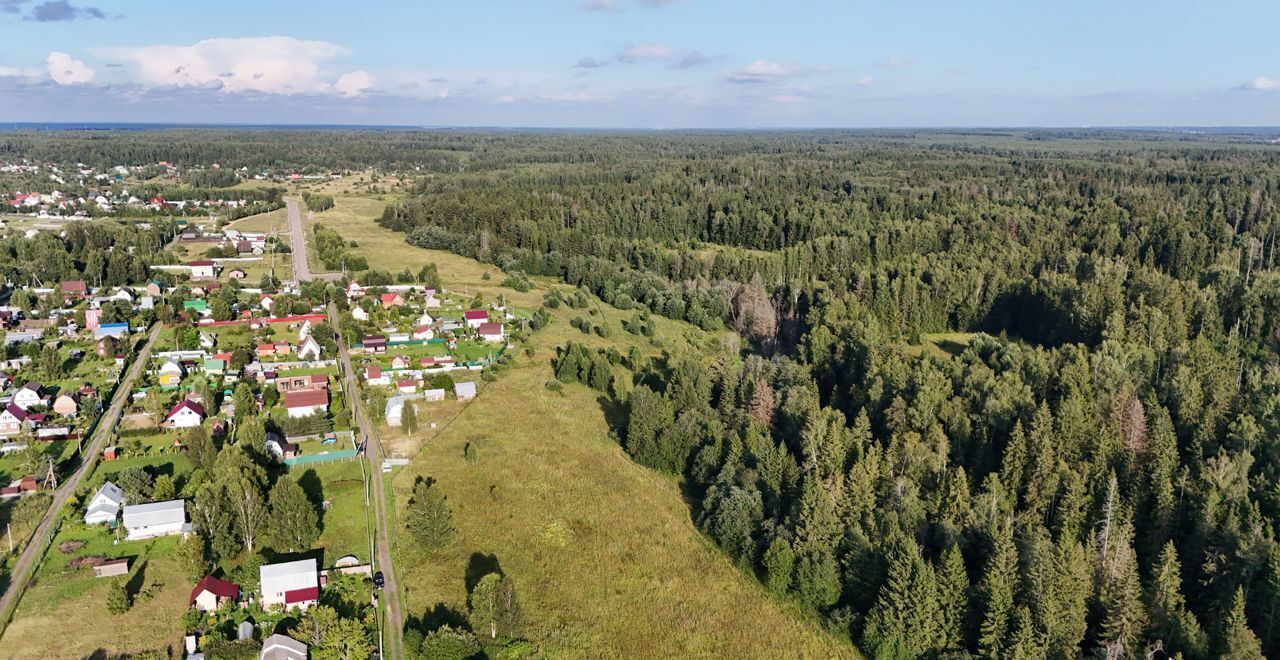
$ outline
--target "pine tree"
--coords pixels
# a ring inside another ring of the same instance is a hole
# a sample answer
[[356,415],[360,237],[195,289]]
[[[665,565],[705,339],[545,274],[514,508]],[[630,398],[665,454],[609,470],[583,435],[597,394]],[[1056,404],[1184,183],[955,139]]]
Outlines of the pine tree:
[[1237,660],[1261,660],[1265,657],[1262,652],[1260,641],[1248,626],[1245,609],[1244,593],[1242,588],[1237,587],[1229,612],[1224,618],[1218,644],[1219,648],[1219,657]]
[[1131,544],[1132,530],[1124,511],[1116,507],[1116,479],[1112,475],[1102,523],[1097,538],[1099,564],[1097,577],[1098,591],[1096,598],[1101,613],[1097,641],[1100,650],[1110,655],[1118,654],[1122,656],[1137,653],[1146,619],[1138,573],[1137,559]]
[[445,497],[438,486],[424,480],[420,480],[416,483],[406,514],[406,525],[412,537],[427,551],[437,550],[446,545],[452,540],[455,530],[453,524],[451,510]]
[[962,651],[966,646],[966,637],[969,614],[969,596],[970,582],[965,568],[963,556],[958,543],[952,543],[943,554],[941,565],[937,571],[939,606],[940,646],[943,651]]
[[940,602],[936,580],[931,566],[924,561],[914,540],[908,538],[899,542],[889,569],[888,577],[881,589],[877,603],[868,614],[863,637],[863,645],[871,655],[880,656],[891,650],[914,657],[942,648],[945,636],[939,625],[944,615],[939,606]]
[[107,594],[107,609],[111,614],[116,615],[125,613],[130,607],[130,599],[126,587],[125,579],[122,578],[115,581],[109,588]]
[[984,615],[979,632],[979,650],[984,656],[993,657],[1002,655],[1006,648],[1010,632],[1014,606],[1013,596],[1014,582],[1017,577],[1017,553],[1011,533],[1007,530],[996,539],[993,553],[987,564],[980,588],[984,602]]
[[762,562],[765,573],[766,585],[773,592],[779,594],[786,593],[791,587],[795,565],[795,556],[790,543],[780,535],[775,536],[764,554]]
[[1151,635],[1156,639],[1162,641],[1165,649],[1170,653],[1181,653],[1188,658],[1201,658],[1207,655],[1207,642],[1205,633],[1191,612],[1187,610],[1182,592],[1182,582],[1181,567],[1174,544],[1170,540],[1161,552],[1153,571],[1151,590]]

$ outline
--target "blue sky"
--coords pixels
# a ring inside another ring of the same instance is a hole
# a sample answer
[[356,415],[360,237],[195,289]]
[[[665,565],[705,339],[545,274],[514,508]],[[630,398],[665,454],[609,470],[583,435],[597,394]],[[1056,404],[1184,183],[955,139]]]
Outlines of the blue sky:
[[570,127],[748,127],[1274,125],[1280,117],[1280,48],[1273,32],[1280,23],[1280,3],[1273,0],[1053,2],[996,0],[945,1],[473,0],[338,3],[268,0],[207,3],[92,0],[0,0],[0,121],[113,121],[227,123],[318,123]]

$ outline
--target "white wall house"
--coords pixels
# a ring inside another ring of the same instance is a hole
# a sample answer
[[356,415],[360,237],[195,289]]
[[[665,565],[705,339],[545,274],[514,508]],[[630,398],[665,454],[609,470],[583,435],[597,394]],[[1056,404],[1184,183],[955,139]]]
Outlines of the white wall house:
[[29,382],[14,394],[12,402],[20,408],[26,410],[33,406],[43,404],[43,399],[41,393],[42,387],[39,383]]
[[186,522],[185,501],[180,499],[152,503],[124,506],[123,511],[123,524],[127,533],[127,540],[137,540],[177,534],[185,534],[191,531],[191,524]]
[[164,423],[167,428],[192,428],[200,425],[204,420],[205,412],[200,404],[185,399],[172,408]]
[[102,485],[89,501],[84,518],[85,525],[109,523],[116,520],[124,503],[124,494],[119,487],[108,481]]
[[297,350],[297,357],[301,360],[319,360],[321,357],[321,346],[313,337],[307,336],[301,343]]
[[14,403],[9,403],[0,413],[0,437],[9,438],[19,435],[22,431],[22,427],[28,415],[24,409]]
[[297,607],[304,610],[318,601],[319,591],[319,573],[316,559],[312,558],[288,562],[260,566],[260,587],[262,596],[261,603],[262,607],[280,606],[286,609]]

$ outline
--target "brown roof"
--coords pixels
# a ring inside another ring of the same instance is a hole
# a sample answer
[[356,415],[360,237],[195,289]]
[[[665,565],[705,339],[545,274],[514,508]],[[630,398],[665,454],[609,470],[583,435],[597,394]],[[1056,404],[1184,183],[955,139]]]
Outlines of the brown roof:
[[327,390],[319,389],[313,390],[299,390],[289,391],[285,393],[285,408],[298,408],[327,405],[328,401],[328,394]]

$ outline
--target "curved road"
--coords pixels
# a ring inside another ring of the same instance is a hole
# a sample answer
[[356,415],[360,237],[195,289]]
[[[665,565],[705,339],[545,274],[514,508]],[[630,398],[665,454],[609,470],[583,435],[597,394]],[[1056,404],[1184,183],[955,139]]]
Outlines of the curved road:
[[307,256],[307,246],[300,202],[297,198],[290,197],[285,199],[289,226],[289,232],[293,273],[293,279],[299,282],[320,279],[335,281],[341,279],[343,273],[311,273]]
[[149,360],[151,350],[163,326],[156,323],[143,348],[139,352],[117,388],[111,404],[99,419],[90,442],[83,452],[80,465],[54,492],[51,505],[45,513],[10,573],[10,580],[0,601],[0,630],[7,625],[28,580],[44,552],[54,523],[64,504],[90,470],[116,426],[132,391],[132,385]]

